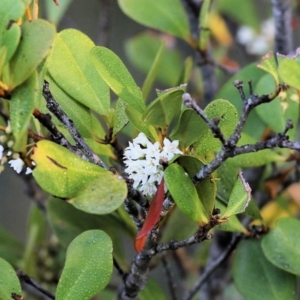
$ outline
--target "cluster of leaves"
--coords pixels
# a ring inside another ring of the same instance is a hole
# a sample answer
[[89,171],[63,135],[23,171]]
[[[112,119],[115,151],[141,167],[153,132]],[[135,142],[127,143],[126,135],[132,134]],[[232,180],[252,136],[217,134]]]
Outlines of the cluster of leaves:
[[[257,94],[270,94],[284,82],[292,87],[282,92],[268,104],[258,105],[249,116],[238,141],[238,146],[254,145],[268,129],[274,132],[284,132],[287,118],[298,124],[299,106],[298,99],[300,64],[299,57],[290,58],[268,54],[259,65],[249,65],[236,74],[220,89],[214,100],[205,107],[201,118],[195,109],[185,107],[182,100],[193,71],[193,59],[189,56],[183,65],[176,52],[168,49],[164,43],[147,32],[131,40],[127,46],[128,54],[137,58],[136,65],[148,71],[143,87],[139,87],[119,57],[108,48],[97,46],[83,33],[74,29],[68,29],[56,34],[53,25],[43,20],[26,21],[25,10],[31,1],[6,1],[0,9],[5,17],[0,24],[0,89],[4,110],[10,118],[15,142],[14,150],[27,156],[28,128],[40,137],[30,157],[36,164],[32,175],[42,189],[53,196],[47,203],[47,215],[53,229],[61,244],[67,249],[65,264],[57,286],[56,299],[89,299],[105,288],[112,276],[113,257],[123,269],[129,269],[120,241],[120,235],[125,234],[133,241],[139,226],[135,226],[122,204],[131,200],[132,185],[122,172],[122,158],[114,149],[118,137],[122,132],[131,137],[142,131],[151,142],[161,142],[165,136],[178,141],[183,155],[177,156],[165,167],[164,180],[169,192],[164,196],[161,184],[152,203],[158,198],[175,203],[177,208],[170,211],[162,232],[161,241],[182,240],[201,228],[208,231],[214,227],[220,230],[235,232],[251,237],[251,232],[236,215],[243,213],[260,225],[272,225],[273,229],[261,239],[245,239],[238,244],[233,265],[233,276],[237,290],[246,298],[253,299],[292,299],[296,293],[296,276],[300,272],[297,248],[300,222],[293,218],[282,219],[273,225],[278,216],[269,213],[270,209],[260,211],[240,170],[244,168],[264,166],[275,162],[281,170],[285,170],[287,161],[292,159],[292,150],[265,149],[259,152],[245,153],[223,161],[218,168],[198,182],[197,175],[202,168],[214,161],[238,128],[244,105],[231,83],[235,80],[252,80],[252,86]],[[195,51],[204,55],[209,47],[209,30],[196,39],[191,33],[188,18],[179,0],[150,1],[132,0],[119,0],[119,5],[125,14],[141,24],[182,39]],[[1,274],[0,299],[10,299],[12,292],[21,296],[21,287],[13,269],[7,261],[34,277],[32,266],[35,262],[33,243],[41,244],[39,237],[45,233],[43,215],[36,209],[29,228],[31,239],[26,246],[24,259],[19,264],[20,254],[3,251],[1,261]],[[151,210],[151,204],[145,223],[151,224],[146,232],[142,230],[137,239],[144,238],[137,248],[141,251],[150,249],[151,229],[158,230],[161,210]],[[42,88],[44,79],[48,82],[53,97],[78,131],[77,135],[52,111],[46,94],[47,108],[43,96]],[[37,116],[36,111],[43,115],[51,113],[51,121],[74,147],[66,147],[47,132],[33,116]],[[210,1],[205,0],[199,18],[200,28],[208,28],[212,17],[216,18],[217,8],[211,13]],[[271,205],[293,217],[299,210],[276,194]],[[173,87],[158,93],[148,106],[146,101],[157,77]],[[153,295],[147,298],[147,290],[154,288],[150,280],[141,299],[154,299]],[[222,135],[218,136],[213,132],[211,123],[218,127]],[[297,131],[293,129],[289,131],[289,139],[294,139]],[[143,46],[142,59],[135,55]],[[16,241],[7,244],[12,249],[16,247]],[[271,176],[271,170],[266,168],[265,177]],[[92,158],[86,155],[86,148],[93,153]],[[117,97],[116,101],[111,100],[111,90]],[[134,207],[145,209],[137,202]],[[186,229],[179,228],[184,220]],[[166,297],[161,290],[159,298]],[[169,70],[167,75],[159,70]]]

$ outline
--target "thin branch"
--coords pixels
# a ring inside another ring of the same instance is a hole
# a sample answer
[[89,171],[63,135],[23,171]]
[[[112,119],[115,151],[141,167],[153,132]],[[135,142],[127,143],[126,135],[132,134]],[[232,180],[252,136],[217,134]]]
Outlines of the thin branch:
[[[278,86],[278,88],[272,93],[268,95],[264,95],[260,96],[251,94],[247,100],[244,100],[243,110],[235,129],[233,133],[226,142],[221,151],[217,153],[217,154],[214,160],[208,164],[203,166],[198,173],[194,176],[193,180],[197,182],[209,177],[211,173],[215,171],[224,161],[230,157],[233,157],[237,155],[253,152],[269,148],[269,146],[275,147],[274,145],[278,147],[287,148],[298,149],[300,143],[296,142],[292,142],[288,141],[288,137],[286,136],[286,132],[292,124],[289,120],[287,127],[284,132],[277,135],[277,139],[270,139],[264,142],[260,142],[254,145],[245,145],[241,147],[236,146],[241,136],[242,131],[249,114],[255,107],[261,104],[270,102],[279,94],[282,89],[285,89],[285,86]],[[240,92],[241,87],[240,83],[235,87],[237,87],[243,100],[244,94]],[[249,83],[251,90],[252,88],[251,83]]]
[[176,289],[176,285],[175,283],[173,274],[168,261],[165,254],[163,254],[162,257],[162,262],[167,279],[168,284],[171,295],[171,299],[173,300],[177,300],[178,299]]
[[45,80],[43,87],[43,95],[47,103],[46,107],[52,112],[65,127],[69,132],[75,141],[77,146],[85,155],[89,161],[102,167],[106,169],[107,168],[100,158],[94,153],[86,143],[76,128],[72,120],[68,118],[64,111],[61,109],[59,105],[54,98],[49,88],[49,83]]
[[226,141],[224,136],[219,127],[218,124],[220,120],[218,119],[214,119],[213,121],[210,119],[208,117],[205,113],[197,104],[192,98],[190,94],[188,93],[184,93],[182,96],[183,102],[186,107],[191,108],[207,123],[212,132],[214,136],[214,137],[218,138],[223,145],[225,145]]
[[122,277],[123,281],[125,280],[126,276],[126,274],[120,266],[118,262],[116,260],[114,256],[113,258],[113,262],[114,266],[118,272],[121,277]]
[[202,275],[188,293],[188,294],[183,297],[183,300],[189,300],[198,292],[201,287],[206,281],[211,274],[226,260],[235,249],[237,245],[241,238],[241,235],[235,235],[232,239],[230,243],[227,247],[218,258],[209,265],[205,270]]
[[23,271],[19,271],[18,270],[17,275],[20,281],[25,283],[31,286],[35,289],[51,299],[55,299],[55,295],[50,292],[49,291],[45,289],[41,286],[34,280],[27,275],[22,272]]

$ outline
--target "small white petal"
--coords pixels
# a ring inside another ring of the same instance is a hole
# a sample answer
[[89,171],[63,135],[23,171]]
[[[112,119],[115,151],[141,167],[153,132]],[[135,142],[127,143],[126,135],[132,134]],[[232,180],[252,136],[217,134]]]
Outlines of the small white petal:
[[18,173],[20,173],[21,172],[24,165],[24,163],[22,159],[19,158],[11,160],[8,162],[13,169]]
[[148,146],[147,145],[148,142],[149,144],[149,141],[145,134],[141,132],[133,141],[134,146],[135,145],[139,145],[139,144],[143,146],[144,147]]
[[3,155],[4,148],[1,144],[0,146],[0,159],[2,159]]
[[25,175],[31,174],[32,173],[32,169],[28,167],[26,169]]

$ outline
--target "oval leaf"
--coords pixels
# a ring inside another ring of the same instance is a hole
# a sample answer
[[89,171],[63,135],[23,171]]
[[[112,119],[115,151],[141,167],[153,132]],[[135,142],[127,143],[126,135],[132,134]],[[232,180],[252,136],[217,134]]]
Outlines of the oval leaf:
[[95,47],[91,50],[90,55],[91,59],[96,69],[99,73],[102,78],[117,95],[124,101],[129,105],[135,108],[138,112],[143,113],[145,109],[145,106],[140,88],[136,84],[134,80],[129,72],[123,63],[117,55],[110,50],[104,47]]
[[102,176],[116,176],[111,173],[98,166],[83,160],[78,157],[65,148],[50,141],[43,140],[43,141],[38,142],[34,150],[34,154],[31,158],[35,161],[37,165],[33,172],[33,176],[42,188],[49,193],[58,197],[67,198],[75,197],[79,194],[81,190],[88,186],[90,182]]
[[14,293],[20,296],[22,292],[20,282],[13,268],[8,262],[1,258],[0,259],[0,271],[1,269],[0,276],[0,299],[3,300],[7,300],[12,299],[12,293]]
[[29,22],[28,21],[24,22],[21,27],[21,39],[18,47],[10,62],[10,72],[11,76],[10,81],[8,84],[11,89],[12,89],[26,80],[47,55],[50,52],[54,39],[56,33],[55,28],[53,25],[46,21],[41,19],[37,19]]
[[269,300],[296,299],[296,277],[277,268],[266,259],[261,247],[260,240],[254,239],[246,240],[241,241],[237,248],[233,265],[233,277],[236,288],[245,299],[258,300]]
[[67,201],[75,207],[79,209],[88,213],[95,214],[107,214],[112,212],[118,208],[124,201],[126,197],[127,193],[127,186],[122,178],[112,174],[112,173],[105,171],[96,179],[87,184],[84,188],[80,190],[76,196],[68,200]]
[[19,152],[24,151],[26,146],[28,126],[32,113],[34,109],[34,105],[37,94],[37,89],[38,85],[37,78],[37,74],[35,71],[26,81],[15,89],[12,93],[10,104],[10,117],[11,121],[12,131],[14,135],[16,143],[14,145],[14,151]]
[[56,295],[56,300],[88,300],[102,290],[109,282],[112,272],[113,265],[112,258],[112,243],[110,237],[105,232],[98,230],[90,230],[81,234],[72,241],[67,250],[66,261],[61,277],[58,284]]
[[228,217],[244,212],[249,203],[251,199],[251,189],[249,185],[245,180],[243,177],[241,172],[240,172],[231,192],[228,203],[226,211],[223,217],[227,218]]
[[269,261],[276,266],[290,273],[300,276],[300,259],[299,255],[300,243],[300,221],[293,218],[284,218],[277,221],[276,226],[263,238],[262,242],[262,246],[264,253]]
[[279,65],[279,73],[282,80],[286,83],[293,87],[294,87],[299,90],[300,88],[300,66],[299,62],[289,58],[285,58],[283,59],[282,59]]
[[179,0],[166,0],[162,1],[158,0],[118,0],[119,5],[123,12],[133,19],[139,23],[149,27],[157,29],[162,31],[176,36],[189,41],[190,37],[190,32],[188,20],[186,14],[182,5]]
[[79,31],[74,29],[68,29],[62,31],[57,35],[52,53],[48,63],[48,71],[57,84],[62,89],[75,100],[92,109],[96,112],[103,115],[107,114],[110,107],[110,100],[109,89],[107,85],[103,80],[88,57],[91,50],[95,45],[86,35]]
[[181,211],[188,217],[194,221],[208,223],[208,213],[205,209],[198,196],[197,191],[192,181],[185,172],[183,168],[177,164],[170,164],[166,169],[164,174],[164,178],[171,195]]

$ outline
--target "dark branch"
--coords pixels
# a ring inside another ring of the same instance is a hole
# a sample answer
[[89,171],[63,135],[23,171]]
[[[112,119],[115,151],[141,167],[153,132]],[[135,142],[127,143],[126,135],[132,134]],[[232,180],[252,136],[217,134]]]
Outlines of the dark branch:
[[163,254],[162,257],[162,262],[167,279],[168,284],[171,295],[171,299],[173,300],[177,300],[178,299],[176,290],[176,286],[173,274],[168,261],[165,254]]
[[17,275],[20,281],[27,284],[31,286],[35,289],[51,299],[55,299],[55,295],[54,295],[50,292],[45,289],[41,286],[34,280],[27,275],[23,273],[21,272],[23,271],[19,271],[18,270]]
[[89,161],[102,167],[106,169],[107,168],[100,158],[94,153],[86,143],[76,128],[72,120],[68,118],[64,111],[61,109],[59,105],[54,98],[49,88],[49,83],[45,80],[43,87],[43,95],[47,103],[46,107],[52,112],[65,127],[69,132],[75,141],[78,148],[82,151]]

